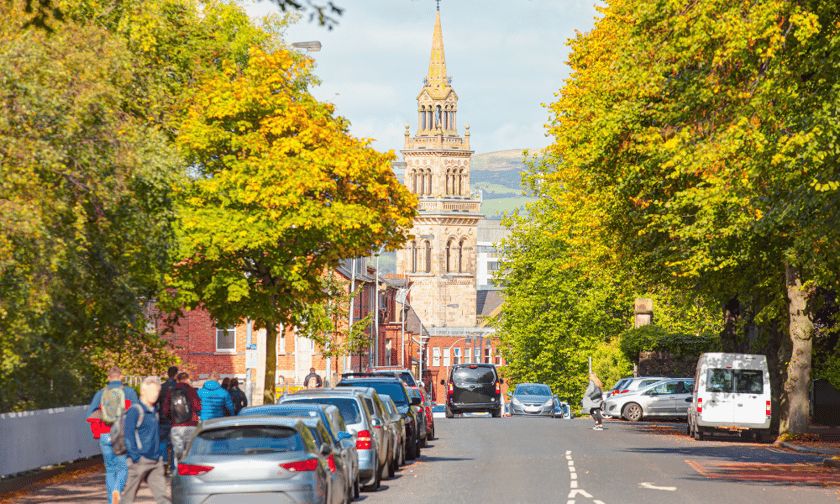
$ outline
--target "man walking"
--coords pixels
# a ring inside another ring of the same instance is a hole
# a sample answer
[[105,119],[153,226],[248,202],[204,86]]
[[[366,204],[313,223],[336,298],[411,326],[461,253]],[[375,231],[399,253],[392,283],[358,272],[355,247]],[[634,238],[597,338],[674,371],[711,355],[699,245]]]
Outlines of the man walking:
[[166,481],[164,473],[164,465],[159,448],[159,420],[155,405],[159,397],[161,386],[159,378],[151,376],[143,380],[140,392],[140,403],[126,410],[124,432],[129,467],[126,484],[119,500],[115,503],[132,504],[141,483],[145,481],[148,485],[157,504],[172,504],[167,494]]
[[318,388],[322,387],[323,383],[321,378],[315,371],[317,370],[313,367],[311,367],[310,372],[304,379],[304,384],[305,388],[309,389],[314,388]]
[[135,390],[128,386],[123,385],[121,369],[117,366],[113,366],[107,373],[108,383],[105,388],[97,392],[91,402],[87,414],[89,418],[97,409],[101,410],[102,422],[105,426],[99,436],[99,441],[106,473],[106,487],[109,504],[116,504],[119,500],[119,496],[126,483],[127,473],[127,455],[115,455],[111,446],[110,425],[128,408],[139,401]]
[[[198,392],[198,396],[201,401],[202,407],[200,415],[201,421],[232,415],[235,410],[231,396],[228,391],[222,388],[219,382],[219,373],[215,370],[210,373],[209,378]],[[228,411],[228,415],[224,411]]]
[[190,385],[190,378],[188,373],[182,372],[178,374],[176,387],[168,391],[167,396],[164,400],[163,415],[169,418],[172,425],[170,437],[175,467],[178,462],[177,455],[185,450],[187,443],[196,431],[202,405],[195,388]]
[[243,393],[239,387],[239,383],[237,378],[231,378],[230,385],[228,391],[231,396],[234,406],[234,415],[238,415],[241,410],[248,405],[247,399],[244,392]]
[[[169,418],[161,413],[159,430],[160,436],[160,453],[163,458],[165,471],[169,473],[174,467],[169,455],[169,437],[172,424]],[[163,412],[163,401],[167,398],[168,392],[176,386],[177,383],[176,378],[179,369],[175,366],[170,366],[167,371],[168,379],[162,384],[158,400],[156,405],[158,412]]]

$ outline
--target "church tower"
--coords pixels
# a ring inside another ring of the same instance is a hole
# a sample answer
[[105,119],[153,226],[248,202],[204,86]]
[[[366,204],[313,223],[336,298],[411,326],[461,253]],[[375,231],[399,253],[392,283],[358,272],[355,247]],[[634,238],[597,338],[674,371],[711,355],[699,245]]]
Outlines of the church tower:
[[439,8],[436,15],[428,74],[417,98],[418,110],[417,133],[412,137],[407,123],[403,155],[405,162],[404,183],[419,199],[419,213],[410,232],[414,237],[397,255],[397,273],[406,275],[415,285],[411,291],[412,306],[425,325],[431,327],[474,327],[476,323],[476,259],[478,222],[484,217],[480,212],[480,199],[472,194],[470,188],[470,165],[471,155],[468,123],[463,138],[457,132],[457,95],[451,85],[451,78],[447,76]]

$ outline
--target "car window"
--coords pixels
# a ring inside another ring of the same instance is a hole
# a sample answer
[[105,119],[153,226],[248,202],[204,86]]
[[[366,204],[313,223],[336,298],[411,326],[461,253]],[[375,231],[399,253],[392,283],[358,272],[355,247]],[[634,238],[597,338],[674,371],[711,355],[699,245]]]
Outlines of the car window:
[[353,424],[361,422],[361,414],[357,400],[350,398],[326,397],[303,397],[298,399],[294,398],[285,399],[282,403],[293,402],[301,402],[321,404],[327,404],[336,406],[339,410],[345,422]]
[[304,449],[304,444],[298,432],[294,429],[287,427],[259,426],[238,426],[229,428],[208,430],[200,432],[194,439],[189,451],[189,455],[241,455],[257,453],[300,451]]
[[244,409],[240,412],[239,416],[258,415],[276,416],[285,417],[295,416],[302,417],[316,417],[318,416],[317,412],[304,409],[255,408],[253,409]]
[[365,397],[364,400],[366,404],[368,409],[371,414],[379,416],[377,411],[374,405],[373,399],[369,397]]
[[[407,405],[409,402],[405,387],[401,382],[381,382],[377,383],[375,382],[368,384],[363,384],[375,389],[377,393],[379,393],[390,396],[397,406],[402,406]],[[353,387],[355,384],[351,384]],[[371,411],[375,411],[372,408]]]
[[549,387],[545,385],[525,384],[526,385],[521,384],[516,386],[515,393],[517,395],[521,395],[544,396],[551,395],[551,391]]
[[643,388],[649,385],[651,385],[660,381],[662,380],[660,379],[647,379],[649,380],[644,380],[640,381],[638,389],[639,388]]
[[467,383],[489,384],[495,382],[496,374],[493,368],[482,366],[476,368],[464,367],[456,368],[453,372],[453,377],[452,381],[456,382]]
[[321,432],[320,433],[317,426],[308,426],[308,427],[317,446],[319,446],[323,443],[325,439]]
[[763,370],[738,370],[718,368],[707,369],[706,388],[707,392],[739,393],[758,394],[763,393]]

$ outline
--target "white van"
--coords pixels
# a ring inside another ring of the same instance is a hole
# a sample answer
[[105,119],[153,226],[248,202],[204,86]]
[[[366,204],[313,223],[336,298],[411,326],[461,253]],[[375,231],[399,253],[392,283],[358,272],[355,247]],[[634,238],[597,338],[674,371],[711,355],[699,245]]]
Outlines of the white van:
[[771,394],[770,380],[766,357],[761,355],[726,353],[705,353],[700,356],[697,364],[692,395],[688,409],[688,422],[687,433],[698,440],[702,440],[705,434],[723,431],[739,431],[743,437],[751,433],[761,442],[770,442]]

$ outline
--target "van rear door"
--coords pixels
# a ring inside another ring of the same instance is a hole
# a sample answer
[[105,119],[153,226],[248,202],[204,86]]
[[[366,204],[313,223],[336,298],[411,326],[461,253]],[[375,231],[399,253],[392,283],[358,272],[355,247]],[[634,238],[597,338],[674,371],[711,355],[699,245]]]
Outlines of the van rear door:
[[467,403],[488,403],[492,402],[495,395],[496,374],[494,368],[487,366],[470,365],[457,368],[452,372],[453,392],[453,402],[458,404]]
[[733,383],[735,395],[733,413],[733,423],[762,424],[765,420],[766,416],[765,383],[765,371],[760,369],[734,369],[733,374]]
[[720,368],[706,368],[705,384],[699,392],[698,397],[703,398],[701,418],[705,422],[712,422],[720,424],[731,424],[734,420],[734,409],[733,378],[732,369]]

